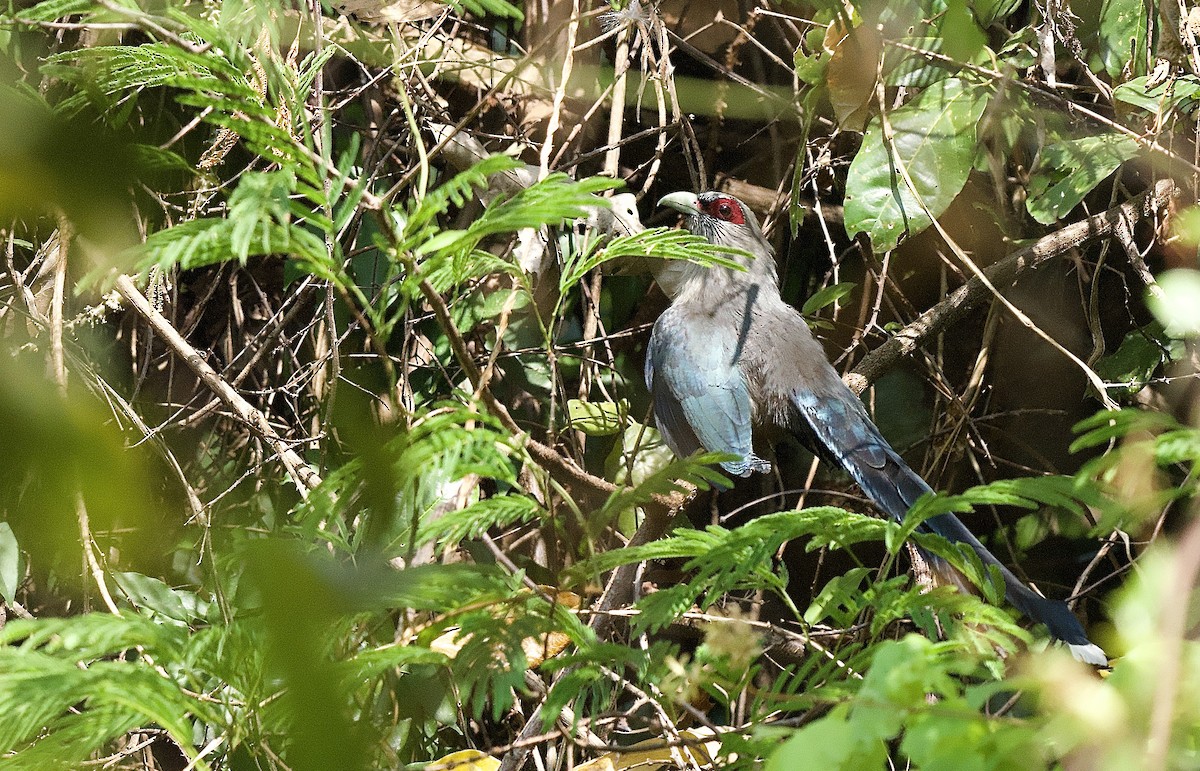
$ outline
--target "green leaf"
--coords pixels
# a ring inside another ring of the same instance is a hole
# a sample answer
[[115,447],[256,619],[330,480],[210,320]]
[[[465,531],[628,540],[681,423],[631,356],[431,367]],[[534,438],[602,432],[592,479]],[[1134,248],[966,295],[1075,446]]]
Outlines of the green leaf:
[[20,549],[11,527],[8,522],[0,522],[0,595],[10,606],[15,600],[16,592],[20,585],[23,573],[23,567]]
[[1158,278],[1158,283],[1161,290],[1161,296],[1147,293],[1147,304],[1155,316],[1164,327],[1167,334],[1176,338],[1193,337],[1200,334],[1200,271],[1178,268],[1164,272]]
[[624,400],[617,402],[590,402],[578,399],[572,399],[567,401],[568,427],[592,436],[603,436],[615,434],[620,431],[628,415],[628,403]]
[[47,0],[31,7],[23,9],[14,16],[21,21],[39,22],[51,22],[56,21],[65,16],[73,16],[82,14],[89,11],[94,11],[97,7],[93,0]]
[[1152,433],[1179,427],[1170,414],[1128,408],[1117,411],[1102,410],[1090,417],[1080,421],[1072,429],[1078,436],[1068,448],[1073,453],[1083,450],[1104,445],[1115,439],[1137,432]]
[[1185,462],[1194,464],[1200,461],[1200,432],[1191,428],[1183,428],[1157,436],[1154,443],[1155,453],[1155,461],[1161,466]]
[[447,4],[460,11],[466,11],[477,16],[493,16],[512,19],[518,22],[523,21],[524,17],[523,12],[516,6],[504,0],[447,0]]
[[803,305],[802,310],[803,315],[810,315],[850,294],[857,285],[852,282],[842,282],[822,289],[810,296]]
[[[857,567],[831,579],[812,601],[802,617],[807,624],[816,624],[828,618],[837,626],[848,626],[853,620],[853,616],[857,614],[861,605],[863,580],[868,578],[874,573],[870,568]],[[845,609],[850,609],[853,615],[847,615]]]
[[161,580],[134,572],[123,572],[114,574],[115,580],[125,594],[136,607],[148,609],[168,618],[180,621],[189,621],[194,617],[188,610],[183,601],[171,588]]
[[290,196],[296,185],[295,175],[286,171],[278,172],[250,173],[243,175],[229,200],[230,245],[234,256],[244,263],[250,253],[260,254],[272,252],[269,229],[262,227],[265,222],[288,223],[290,212]]
[[830,57],[830,52],[824,49],[808,54],[804,52],[803,48],[798,47],[794,55],[794,72],[799,79],[811,86],[818,86],[824,83],[827,68]]
[[942,52],[951,59],[961,62],[969,62],[974,60],[984,48],[986,41],[985,36],[969,7],[969,0],[947,0],[945,9],[938,18],[934,26],[938,36],[943,42]]
[[[846,183],[845,228],[849,236],[865,231],[876,251],[892,249],[903,239],[921,232],[932,223],[931,217],[940,216],[962,189],[972,167],[976,151],[976,127],[987,103],[988,90],[951,77],[930,86],[913,101],[887,115],[895,139],[886,142],[879,118],[873,120],[851,165]],[[899,167],[904,168],[916,189],[912,191],[901,173]]]
[[1138,75],[1145,72],[1145,60],[1147,25],[1147,5],[1141,0],[1104,0],[1100,12],[1098,42],[1099,56],[1108,75],[1115,80],[1122,80],[1130,74]]
[[433,542],[441,549],[454,548],[461,541],[470,538],[477,538],[492,528],[508,526],[529,521],[545,514],[545,510],[533,498],[526,495],[502,494],[483,499],[460,510],[448,512],[437,518],[423,520],[416,540],[418,544]]
[[1149,78],[1145,76],[1139,77],[1118,86],[1112,91],[1114,99],[1140,108],[1153,115],[1160,115],[1177,108],[1190,112],[1196,105],[1197,100],[1200,96],[1200,78],[1194,75],[1187,75],[1158,85],[1151,89],[1147,88]]
[[497,319],[507,307],[511,312],[515,312],[529,305],[532,299],[529,293],[524,288],[495,288],[484,286],[456,303],[451,310],[455,324],[463,333],[472,330],[482,322]]
[[413,252],[419,256],[426,254],[454,248],[460,241],[464,240],[467,232],[463,230],[447,229],[439,232],[419,244]]
[[1132,139],[1115,133],[1063,141],[1049,145],[1043,149],[1039,165],[1031,176],[1026,207],[1031,216],[1041,224],[1052,224],[1063,218],[1122,163],[1137,154],[1139,147]]
[[1181,357],[1184,352],[1181,343],[1168,337],[1162,325],[1156,321],[1144,327],[1130,331],[1115,351],[1103,357],[1096,363],[1095,371],[1109,386],[1110,393],[1116,395],[1131,396],[1141,390],[1149,381],[1161,365]]
[[[887,525],[883,521],[832,507],[818,507],[765,515],[732,530],[712,525],[703,530],[680,528],[667,537],[646,545],[614,549],[598,555],[573,569],[575,575],[584,576],[605,572],[621,565],[653,559],[687,559],[684,569],[696,573],[691,580],[674,588],[669,600],[652,600],[664,591],[647,598],[652,604],[666,602],[671,608],[690,606],[694,601],[705,608],[730,590],[750,588],[769,589],[790,606],[791,601],[786,592],[787,576],[775,563],[774,556],[783,544],[796,538],[809,537],[808,550],[827,545],[844,546],[866,540],[878,540]],[[670,623],[670,619],[648,615],[637,623],[653,628]]]
[[980,26],[987,28],[997,21],[1001,21],[1013,13],[1020,4],[1022,0],[971,0],[970,5]]
[[766,767],[768,771],[788,771],[805,768],[822,769],[886,769],[888,757],[885,744],[873,737],[863,736],[857,724],[847,720],[845,710],[837,708],[834,712],[798,729],[770,758]]

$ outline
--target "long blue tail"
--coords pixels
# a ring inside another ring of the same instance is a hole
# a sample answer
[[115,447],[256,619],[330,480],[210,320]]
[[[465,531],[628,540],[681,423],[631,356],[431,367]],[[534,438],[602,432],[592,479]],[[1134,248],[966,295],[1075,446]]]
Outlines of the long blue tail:
[[[888,444],[871,421],[860,401],[847,388],[844,397],[820,398],[807,391],[794,394],[793,400],[815,438],[846,471],[879,508],[898,521],[902,521],[913,503],[931,489]],[[1004,581],[1008,601],[1031,620],[1045,624],[1051,635],[1067,644],[1075,659],[1096,665],[1108,665],[1103,650],[1088,640],[1084,628],[1065,603],[1038,595],[1011,572],[952,514],[940,514],[925,520],[921,527],[952,542],[970,545],[984,564],[998,568]],[[942,558],[920,548],[922,555],[940,575],[949,577],[963,589],[970,589],[965,578]]]

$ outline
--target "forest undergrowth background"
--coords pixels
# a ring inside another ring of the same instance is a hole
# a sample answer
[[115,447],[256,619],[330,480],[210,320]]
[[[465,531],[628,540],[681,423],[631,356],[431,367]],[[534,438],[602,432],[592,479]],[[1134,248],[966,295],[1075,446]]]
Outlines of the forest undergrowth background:
[[[1200,299],[1196,12],[1170,3],[928,0],[892,2],[505,2],[8,0],[0,12],[0,570],[0,768],[256,769],[1195,768],[1200,758],[1196,381]],[[724,190],[751,206],[777,253],[781,285],[892,443],[935,490],[901,525],[879,519],[852,482],[788,437],[761,436],[775,471],[730,484],[710,455],[676,459],[655,432],[642,373],[650,327],[669,302],[652,278],[669,260],[729,264],[654,202],[676,190]],[[970,556],[923,536],[981,587],[975,597],[913,577],[905,541],[922,517],[954,511],[1021,577],[1072,606],[1114,665],[1102,673],[1078,663],[1004,609],[1002,587]]]

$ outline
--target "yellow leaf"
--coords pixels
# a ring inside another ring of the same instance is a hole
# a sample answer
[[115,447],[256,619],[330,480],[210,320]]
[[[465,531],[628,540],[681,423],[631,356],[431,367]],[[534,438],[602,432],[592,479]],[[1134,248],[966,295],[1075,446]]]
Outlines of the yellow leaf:
[[708,729],[681,731],[678,736],[688,745],[672,747],[664,745],[663,739],[651,739],[631,746],[628,751],[609,754],[575,767],[575,771],[655,771],[678,768],[680,759],[690,762],[701,768],[714,768],[714,758],[719,753],[720,745],[715,733]]
[[470,749],[452,753],[437,760],[427,767],[426,771],[496,771],[500,765],[500,761],[478,750]]

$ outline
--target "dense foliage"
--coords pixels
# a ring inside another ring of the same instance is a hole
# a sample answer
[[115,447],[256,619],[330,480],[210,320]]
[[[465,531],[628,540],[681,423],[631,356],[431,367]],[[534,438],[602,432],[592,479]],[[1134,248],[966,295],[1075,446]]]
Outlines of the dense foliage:
[[[1200,648],[1195,644],[1200,532],[1194,507],[1200,218],[1185,190],[1195,187],[1196,36],[1176,9],[1123,0],[1073,4],[942,0],[814,2],[363,2],[10,0],[0,8],[0,426],[0,768],[312,769],[429,768],[1194,768],[1200,761]],[[653,429],[641,370],[648,328],[667,303],[652,276],[675,260],[729,266],[730,259],[652,208],[665,192],[718,188],[746,200],[777,247],[785,295],[805,312],[892,442],[941,494],[920,500],[903,525],[877,519],[847,481],[790,438],[773,436],[775,473],[731,483],[709,455],[675,459]],[[1069,599],[1114,664],[1103,676],[1069,658],[1003,608],[1002,589],[970,554],[919,535],[980,585],[979,597],[912,579],[905,543],[923,516],[953,510],[1046,594]]]

